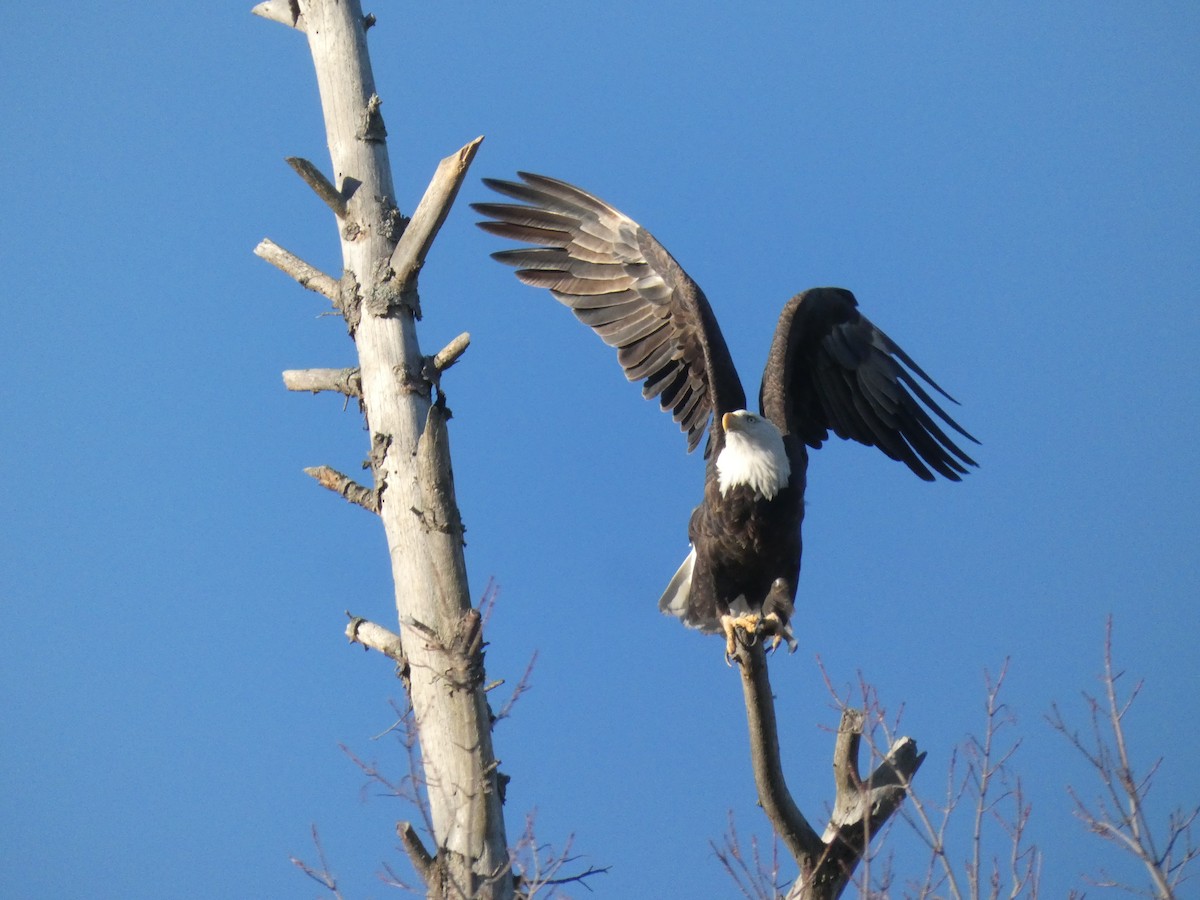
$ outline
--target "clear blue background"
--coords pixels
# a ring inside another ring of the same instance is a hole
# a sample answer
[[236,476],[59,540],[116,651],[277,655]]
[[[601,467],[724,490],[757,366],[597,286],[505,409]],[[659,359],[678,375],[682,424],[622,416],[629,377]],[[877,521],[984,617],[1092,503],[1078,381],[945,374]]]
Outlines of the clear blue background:
[[[425,352],[469,329],[473,346],[445,381],[474,593],[494,577],[501,594],[489,631],[488,674],[514,683],[537,651],[533,687],[497,732],[513,837],[535,807],[539,836],[613,870],[592,884],[598,897],[736,897],[710,850],[733,814],[742,837],[768,835],[749,775],[738,681],[718,645],[658,615],[654,601],[686,550],[685,523],[703,476],[671,422],[624,381],[610,351],[553,302],[486,257],[499,244],[475,228],[466,202],[488,197],[477,177],[536,170],[587,186],[652,229],[708,292],[748,385],[755,385],[779,308],[797,289],[838,283],[962,402],[959,419],[982,439],[981,468],[961,485],[921,483],[874,451],[836,443],[813,460],[795,655],[773,663],[787,772],[802,809],[823,824],[835,714],[816,659],[840,689],[867,677],[929,755],[920,786],[938,797],[953,746],[983,726],[984,673],[1012,660],[1007,688],[1047,897],[1101,868],[1140,878],[1073,819],[1066,785],[1094,794],[1089,772],[1042,720],[1054,700],[1085,724],[1079,691],[1097,689],[1106,615],[1115,615],[1117,660],[1147,685],[1127,724],[1142,768],[1162,754],[1151,817],[1200,801],[1197,510],[1200,187],[1200,10],[1192,4],[885,4],[502,3],[380,4],[370,39],[402,209],[412,210],[438,160],[481,133],[488,139],[422,276]],[[353,348],[325,305],[250,253],[265,235],[336,275],[340,257],[331,216],[282,162],[295,154],[329,167],[310,59],[303,36],[249,15],[249,4],[66,4],[7,4],[0,54],[0,156],[6,173],[0,239],[4,308],[2,434],[0,880],[11,898],[294,897],[321,893],[287,862],[290,853],[313,859],[308,829],[315,823],[348,898],[390,895],[375,877],[384,860],[403,868],[392,827],[413,812],[375,792],[338,745],[402,774],[387,699],[401,696],[388,662],[345,645],[343,611],[394,621],[384,540],[372,517],[314,486],[300,470],[322,462],[352,472],[367,452],[359,416],[336,399],[286,393],[282,368],[353,365]],[[890,834],[899,881],[919,873],[919,842],[901,827]]]

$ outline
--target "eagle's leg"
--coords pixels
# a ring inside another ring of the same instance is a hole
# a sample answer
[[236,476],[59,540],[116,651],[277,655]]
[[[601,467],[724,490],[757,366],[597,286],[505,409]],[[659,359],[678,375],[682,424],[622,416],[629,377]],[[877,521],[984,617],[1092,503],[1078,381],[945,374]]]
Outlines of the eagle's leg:
[[762,622],[760,626],[762,633],[773,636],[769,649],[773,651],[777,649],[780,643],[786,641],[790,652],[795,652],[798,644],[790,627],[789,621],[794,612],[791,588],[787,580],[781,577],[775,579],[764,601]]
[[772,639],[767,650],[774,652],[783,641],[787,643],[789,652],[795,652],[798,646],[798,642],[795,638],[789,623],[775,612],[770,612],[763,616],[760,627],[763,634],[771,635]]

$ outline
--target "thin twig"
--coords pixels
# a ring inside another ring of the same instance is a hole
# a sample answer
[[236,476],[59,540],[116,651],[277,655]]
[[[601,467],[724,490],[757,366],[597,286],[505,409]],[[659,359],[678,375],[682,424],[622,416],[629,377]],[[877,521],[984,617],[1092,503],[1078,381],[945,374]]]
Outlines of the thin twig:
[[539,654],[535,650],[523,673],[509,697],[493,717],[493,724],[500,722],[511,714],[513,708],[522,695],[532,688],[532,674]]
[[311,832],[312,839],[317,852],[320,865],[320,869],[313,868],[297,857],[290,857],[290,861],[306,875],[326,888],[337,900],[341,900],[342,896],[335,877],[329,869],[316,825],[311,825]]
[[512,868],[517,886],[517,896],[525,900],[552,900],[557,894],[559,887],[570,884],[579,884],[590,892],[592,888],[587,881],[597,875],[608,873],[610,867],[589,866],[578,873],[567,875],[561,874],[563,869],[581,858],[571,854],[574,837],[569,835],[561,851],[556,851],[551,847],[538,841],[535,831],[536,810],[527,814],[524,832],[511,852],[512,858]]

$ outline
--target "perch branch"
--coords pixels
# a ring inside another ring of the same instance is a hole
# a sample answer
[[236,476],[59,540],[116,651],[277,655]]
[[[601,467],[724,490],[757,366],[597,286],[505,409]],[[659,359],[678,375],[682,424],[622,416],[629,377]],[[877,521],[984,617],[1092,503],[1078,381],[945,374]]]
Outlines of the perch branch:
[[734,654],[741,673],[749,730],[753,770],[760,803],[774,830],[801,870],[789,896],[798,900],[832,900],[840,895],[867,849],[871,840],[900,806],[912,777],[924,759],[911,738],[899,738],[865,782],[861,779],[858,759],[865,718],[863,711],[846,708],[842,713],[833,759],[836,794],[833,811],[823,836],[818,835],[798,808],[787,787],[782,769],[774,704],[762,642],[749,647],[738,646]]
[[333,391],[349,397],[361,397],[361,377],[359,367],[338,369],[326,368],[319,369],[287,370],[281,374],[286,388],[291,391],[308,391],[314,393],[322,391]]
[[316,480],[322,486],[340,495],[349,502],[354,503],[374,513],[378,513],[380,508],[378,492],[367,488],[345,475],[327,466],[304,468],[305,473]]
[[425,193],[413,214],[391,256],[390,267],[395,271],[401,293],[411,289],[415,278],[424,263],[427,254],[455,199],[483,137],[482,135],[441,161]]
[[796,805],[787,787],[782,769],[774,704],[764,651],[760,642],[750,647],[739,646],[735,653],[741,674],[749,730],[754,778],[760,802],[774,829],[796,861],[818,858],[824,849],[823,842]]
[[312,162],[300,157],[287,157],[286,161],[332,211],[338,219],[344,219],[347,211],[346,198],[325,176]]
[[332,301],[338,300],[339,282],[268,239],[263,239],[255,248],[254,253],[297,281],[302,287],[316,291]]

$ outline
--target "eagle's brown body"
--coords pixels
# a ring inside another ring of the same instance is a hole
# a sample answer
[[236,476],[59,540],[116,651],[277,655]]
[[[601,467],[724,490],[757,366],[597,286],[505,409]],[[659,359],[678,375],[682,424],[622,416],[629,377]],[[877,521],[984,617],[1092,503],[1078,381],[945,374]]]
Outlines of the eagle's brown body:
[[[711,633],[721,631],[720,620],[742,597],[746,611],[775,612],[785,624],[791,615],[801,560],[805,478],[807,451],[797,440],[787,441],[792,476],[788,485],[770,500],[757,495],[749,486],[735,486],[723,497],[715,477],[707,478],[704,501],[692,511],[687,534],[695,552],[688,599],[679,611],[670,610],[672,598],[665,595],[660,605],[667,611],[675,612],[688,625]],[[770,591],[777,580],[782,580],[773,596]],[[710,459],[709,466],[715,466],[715,459]]]

